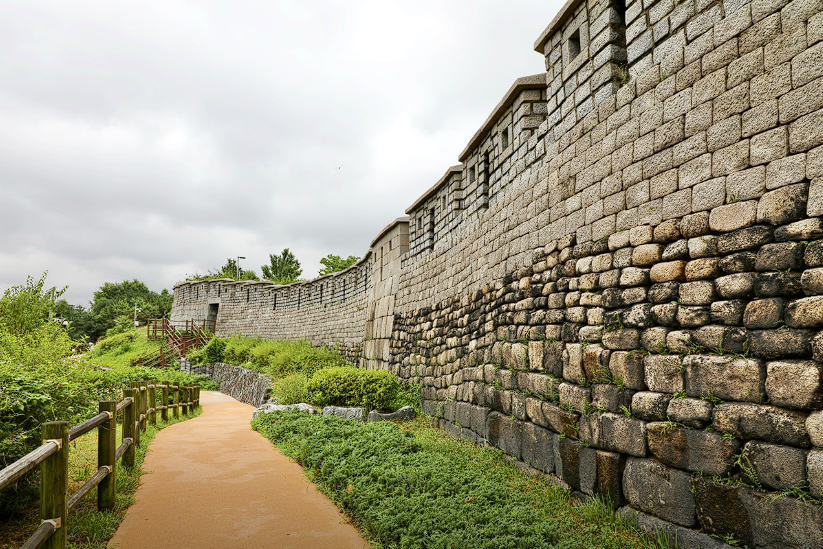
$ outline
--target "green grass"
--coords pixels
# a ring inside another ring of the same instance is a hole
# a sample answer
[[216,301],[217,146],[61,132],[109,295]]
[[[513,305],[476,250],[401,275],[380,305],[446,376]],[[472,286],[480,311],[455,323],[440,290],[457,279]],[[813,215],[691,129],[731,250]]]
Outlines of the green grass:
[[[104,549],[122,521],[129,506],[134,503],[134,496],[141,476],[145,473],[142,466],[149,445],[158,432],[167,426],[199,416],[199,409],[184,418],[172,419],[164,423],[159,420],[156,426],[149,425],[141,435],[141,447],[136,450],[134,468],[125,468],[120,460],[116,466],[116,501],[114,510],[99,513],[96,506],[97,488],[92,489],[68,514],[68,549]],[[71,443],[69,459],[69,493],[75,491],[97,468],[97,438],[94,431]],[[3,523],[0,529],[0,549],[8,549],[20,547],[39,525],[39,513],[36,503],[24,512]],[[117,443],[121,442],[121,426],[118,425]]]
[[96,365],[108,367],[130,366],[130,361],[160,349],[160,342],[148,340],[145,327],[105,338],[99,341],[86,356],[89,361]]
[[408,424],[350,422],[331,416],[310,416],[296,412],[263,415],[254,421],[253,426],[289,456],[297,460],[320,489],[338,505],[378,548],[550,548],[555,549],[602,548],[629,549],[658,547],[653,541],[631,524],[617,519],[610,505],[595,499],[583,503],[573,502],[568,493],[542,479],[520,471],[504,458],[500,450],[479,447],[454,439],[421,419]]

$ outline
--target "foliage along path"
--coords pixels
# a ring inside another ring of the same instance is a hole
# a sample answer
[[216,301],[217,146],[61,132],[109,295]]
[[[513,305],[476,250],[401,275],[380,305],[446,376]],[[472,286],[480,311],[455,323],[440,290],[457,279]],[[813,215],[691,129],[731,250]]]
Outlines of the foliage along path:
[[279,453],[268,440],[249,428],[253,408],[221,393],[202,391],[201,396],[203,411],[199,417],[165,428],[157,434],[145,459],[144,468],[148,473],[142,477],[134,503],[108,547],[121,549],[258,548],[365,548],[369,545],[345,519],[334,505],[309,482],[300,466]]

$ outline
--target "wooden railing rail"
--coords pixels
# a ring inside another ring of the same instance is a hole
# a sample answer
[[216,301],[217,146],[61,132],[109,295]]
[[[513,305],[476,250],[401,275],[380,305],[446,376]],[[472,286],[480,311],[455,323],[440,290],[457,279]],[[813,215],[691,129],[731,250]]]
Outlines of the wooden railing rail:
[[190,349],[197,348],[207,343],[212,336],[216,327],[215,320],[204,319],[199,321],[193,319],[180,322],[172,322],[166,318],[147,320],[147,337],[151,340],[164,342],[158,350],[147,354],[131,361],[131,366],[166,367],[177,362],[180,357],[184,357]]
[[[175,418],[193,413],[200,405],[200,387],[165,381],[161,383],[141,381],[135,382],[123,390],[123,399],[118,402],[112,400],[99,402],[99,414],[71,428],[67,421],[55,421],[42,424],[42,445],[0,471],[0,490],[6,488],[37,467],[41,466],[40,508],[41,525],[24,544],[23,549],[46,547],[50,549],[66,549],[67,514],[93,487],[98,487],[97,507],[101,511],[113,508],[115,503],[115,465],[121,458],[125,467],[134,467],[135,448],[140,446],[140,433],[146,430],[148,423],[156,424],[158,409],[164,422],[168,419],[168,410],[173,409]],[[98,468],[74,493],[68,494],[68,471],[69,443],[96,428],[98,432]],[[122,442],[116,447],[117,414],[122,411]],[[161,389],[161,404],[157,403],[156,389]]]

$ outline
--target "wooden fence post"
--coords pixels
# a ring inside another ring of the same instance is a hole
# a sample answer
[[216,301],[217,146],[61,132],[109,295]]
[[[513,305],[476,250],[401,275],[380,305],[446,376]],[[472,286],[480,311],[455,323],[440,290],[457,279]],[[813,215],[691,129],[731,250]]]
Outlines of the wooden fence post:
[[177,420],[180,416],[180,405],[179,407],[180,400],[180,382],[174,382],[174,416]]
[[189,386],[181,386],[182,395],[181,399],[182,403],[182,414],[184,417],[188,415],[189,390]]
[[148,389],[148,393],[149,409],[151,410],[149,413],[149,420],[152,425],[157,425],[157,415],[156,410],[157,406],[156,401],[156,386],[157,382],[154,380]]
[[146,382],[144,381],[139,382],[140,402],[139,415],[140,413],[140,431],[145,431],[147,424],[147,411],[148,407],[147,405],[148,401],[147,394]]
[[42,462],[41,471],[40,510],[41,520],[53,520],[57,528],[42,547],[50,549],[65,549],[67,538],[66,534],[67,528],[66,520],[67,512],[67,493],[69,442],[69,423],[65,421],[56,421],[42,424],[42,441],[53,440],[60,442],[60,450]]
[[124,408],[122,431],[122,438],[125,442],[126,438],[131,438],[133,442],[125,451],[122,458],[124,466],[133,468],[135,460],[135,452],[138,439],[135,428],[135,411],[137,407],[134,388],[128,388],[124,390],[124,398],[132,397],[132,402]]
[[161,396],[162,403],[163,407],[161,411],[161,418],[163,422],[168,421],[168,399],[169,391],[168,387],[170,383],[169,381],[163,381],[162,384],[163,386]]
[[98,427],[98,468],[109,466],[110,471],[100,482],[98,486],[98,510],[113,509],[115,504],[115,465],[116,443],[116,413],[117,401],[109,401],[99,402],[99,412],[109,412],[111,418]]

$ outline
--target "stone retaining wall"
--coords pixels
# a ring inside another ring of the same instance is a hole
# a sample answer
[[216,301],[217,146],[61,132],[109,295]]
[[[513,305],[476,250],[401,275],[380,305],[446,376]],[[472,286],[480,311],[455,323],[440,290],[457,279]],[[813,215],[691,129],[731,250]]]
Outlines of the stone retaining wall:
[[[246,286],[240,286],[240,303],[219,309],[218,325],[275,338],[307,337],[316,343],[334,341],[339,330],[364,366],[384,368],[423,387],[425,409],[453,434],[495,445],[537,469],[557,476],[580,496],[605,495],[648,528],[664,528],[688,547],[716,547],[715,535],[757,548],[821,548],[823,509],[802,498],[823,498],[823,92],[823,0],[611,0],[569,1],[534,45],[546,57],[545,90],[536,75],[517,81],[445,175],[407,210],[410,223],[399,219],[371,243],[369,283],[354,311],[330,303],[307,316],[290,308],[271,319]],[[175,292],[175,308],[206,307],[197,282]]]
[[259,406],[269,398],[271,379],[268,375],[262,374],[246,368],[225,363],[218,362],[199,365],[191,368],[191,373],[200,373],[209,375],[212,379],[219,383],[219,390],[241,402],[255,406]]

